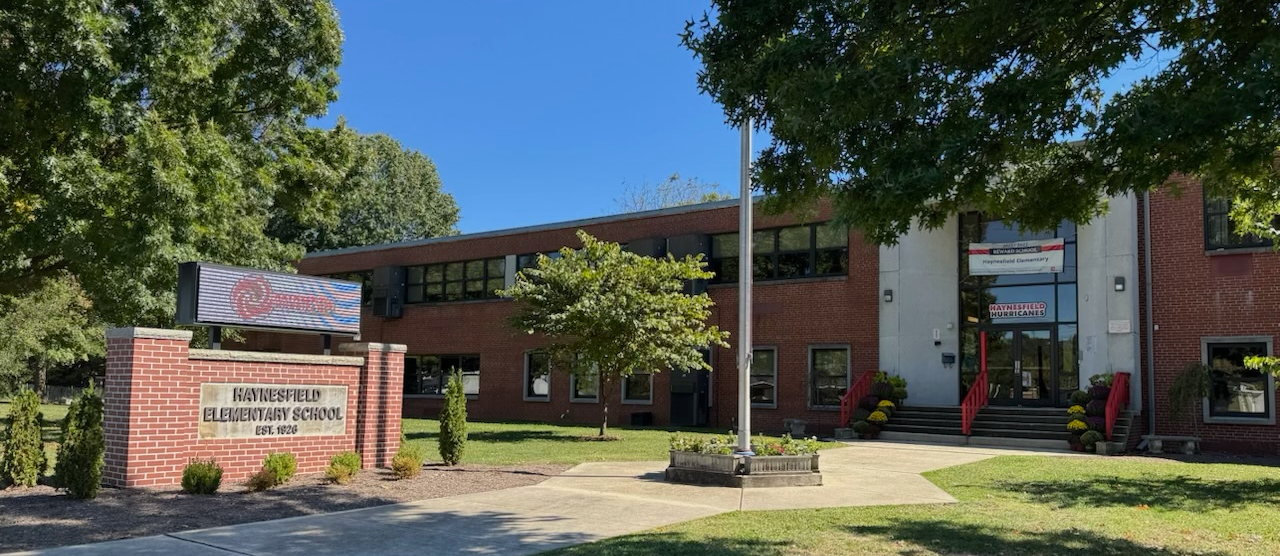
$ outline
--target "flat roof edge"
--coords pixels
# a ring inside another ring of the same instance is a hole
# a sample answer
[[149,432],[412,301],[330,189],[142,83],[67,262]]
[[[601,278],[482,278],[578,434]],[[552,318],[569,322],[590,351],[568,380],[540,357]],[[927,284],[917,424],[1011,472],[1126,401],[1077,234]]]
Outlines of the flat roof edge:
[[[686,205],[582,219],[464,234],[437,237],[400,242],[360,246],[312,252],[304,255],[303,259],[311,259],[368,252],[407,248],[469,240],[579,227],[608,223],[674,215],[733,207],[738,205],[739,199],[732,199]],[[754,195],[753,202],[757,202],[763,197]]]

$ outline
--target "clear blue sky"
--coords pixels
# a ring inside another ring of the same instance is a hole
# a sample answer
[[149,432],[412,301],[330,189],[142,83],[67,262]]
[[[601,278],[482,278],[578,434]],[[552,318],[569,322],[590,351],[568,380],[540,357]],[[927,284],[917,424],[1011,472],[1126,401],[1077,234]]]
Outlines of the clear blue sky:
[[610,214],[624,184],[660,180],[673,173],[722,184],[724,193],[738,190],[738,134],[725,124],[722,110],[696,89],[697,62],[677,40],[686,19],[700,15],[710,4],[699,0],[594,1],[398,2],[379,0],[336,0],[346,38],[338,102],[331,106],[327,124],[341,114],[360,133],[383,132],[434,159],[447,192],[454,195],[461,209],[460,230],[472,232]]
[[[597,216],[613,212],[624,183],[658,182],[673,173],[721,184],[723,193],[736,194],[738,187],[738,133],[725,124],[722,110],[696,89],[697,61],[677,41],[687,19],[698,17],[710,4],[701,0],[591,0],[451,2],[440,1],[336,0],[346,41],[338,98],[324,124],[344,115],[351,126],[364,133],[383,132],[434,159],[446,189],[461,205],[460,229],[465,233]],[[1102,84],[1110,93],[1163,66],[1159,63],[1146,63],[1119,72]],[[768,135],[756,134],[757,152]]]

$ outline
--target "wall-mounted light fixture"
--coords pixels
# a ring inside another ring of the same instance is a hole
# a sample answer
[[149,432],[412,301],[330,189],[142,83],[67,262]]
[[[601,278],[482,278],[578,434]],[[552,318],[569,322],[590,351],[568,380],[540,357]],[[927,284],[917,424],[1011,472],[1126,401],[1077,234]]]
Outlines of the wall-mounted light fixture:
[[1126,287],[1125,278],[1121,276],[1115,277],[1114,286],[1115,291],[1119,292],[1124,291]]
[[883,298],[885,302],[893,302],[893,289],[886,289],[883,294]]

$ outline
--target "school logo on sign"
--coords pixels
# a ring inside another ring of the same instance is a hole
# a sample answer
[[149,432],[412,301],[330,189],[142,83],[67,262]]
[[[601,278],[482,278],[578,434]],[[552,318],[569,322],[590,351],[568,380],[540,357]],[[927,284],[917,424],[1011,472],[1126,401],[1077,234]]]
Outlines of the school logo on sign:
[[221,325],[281,330],[306,331],[328,334],[358,334],[360,315],[362,287],[359,283],[312,276],[295,275],[201,263],[186,263],[180,266],[178,320],[182,324]]

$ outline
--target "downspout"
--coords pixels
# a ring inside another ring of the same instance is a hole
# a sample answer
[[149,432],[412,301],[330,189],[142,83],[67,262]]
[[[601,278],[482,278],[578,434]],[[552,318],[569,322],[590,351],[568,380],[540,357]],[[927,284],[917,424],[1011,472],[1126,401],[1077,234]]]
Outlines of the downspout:
[[1155,382],[1154,345],[1153,337],[1155,328],[1153,321],[1152,266],[1151,243],[1151,215],[1150,192],[1145,190],[1143,200],[1143,231],[1144,253],[1144,293],[1146,322],[1145,339],[1145,348],[1147,356],[1147,409],[1148,421],[1147,434],[1152,435],[1156,434],[1155,428],[1156,394]]

